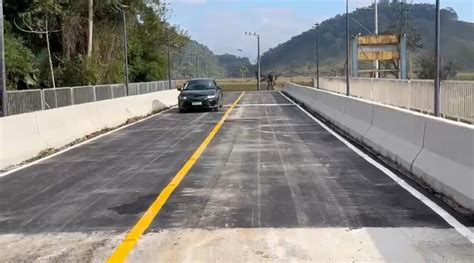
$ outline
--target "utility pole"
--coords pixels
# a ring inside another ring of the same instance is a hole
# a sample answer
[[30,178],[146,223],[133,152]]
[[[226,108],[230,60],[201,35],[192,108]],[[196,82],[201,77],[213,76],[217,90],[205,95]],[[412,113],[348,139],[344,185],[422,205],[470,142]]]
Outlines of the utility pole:
[[199,78],[200,76],[200,71],[199,58],[199,54],[197,50],[196,53],[196,69],[197,73],[196,74],[196,78]]
[[87,56],[89,59],[92,55],[93,37],[93,32],[94,12],[94,5],[93,0],[89,0],[88,3],[88,39],[87,52]]
[[436,7],[435,40],[435,54],[436,74],[434,86],[434,115],[436,116],[440,116],[440,61],[440,7],[440,0],[436,0]]
[[260,35],[256,33],[246,32],[244,33],[246,34],[244,35],[257,37],[257,74],[257,91],[260,91],[260,87],[261,71],[260,53]]
[[125,79],[126,95],[129,96],[129,77],[128,58],[128,43],[127,30],[126,15],[125,10],[126,6],[124,5],[122,5],[123,23],[123,32],[124,58],[124,75]]
[[349,0],[346,0],[346,95],[349,96],[350,96],[350,88],[349,69],[349,58],[350,48],[349,46],[350,42],[349,31]]
[[171,47],[170,36],[170,30],[167,23],[165,18],[163,18],[162,21],[163,25],[165,28],[166,35],[167,39],[167,64],[168,82],[168,89],[171,89],[172,84],[171,69],[171,56],[170,51]]
[[2,117],[7,116],[8,116],[7,101],[6,79],[5,68],[5,62],[4,41],[4,37],[3,20],[4,16],[3,15],[3,0],[0,0],[0,82],[2,98]]
[[260,35],[257,35],[258,48],[257,53],[258,51],[258,80],[257,87],[258,91],[260,91],[260,87],[261,73],[261,67],[260,50]]
[[168,89],[171,89],[172,84],[171,71],[171,63],[170,46],[170,38],[169,29],[167,29],[167,43],[168,43],[167,47],[168,71],[168,82],[169,86]]
[[319,32],[319,23],[317,23],[315,24],[316,36],[316,54],[317,78],[317,87],[319,90],[320,86],[319,84],[320,82],[319,65]]
[[[379,1],[375,0],[374,6],[375,12],[375,20],[374,18],[375,24],[375,32],[374,30],[375,35],[378,35],[379,33],[378,16],[378,2]],[[376,70],[375,74],[375,78],[379,78],[379,62],[377,59],[374,64]]]

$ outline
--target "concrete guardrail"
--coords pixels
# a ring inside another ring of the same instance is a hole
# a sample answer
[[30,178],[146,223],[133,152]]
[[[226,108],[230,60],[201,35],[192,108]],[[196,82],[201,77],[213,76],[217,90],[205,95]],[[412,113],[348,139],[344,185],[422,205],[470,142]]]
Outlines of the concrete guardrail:
[[432,189],[454,200],[464,207],[474,211],[474,126],[418,113],[408,110],[345,96],[313,88],[287,83],[284,92],[331,122],[355,140],[363,144],[378,154],[399,165],[401,169],[407,171],[426,182]]
[[124,124],[128,119],[145,115],[177,104],[178,90],[166,90],[147,94],[94,102],[42,111],[21,114],[0,118],[0,169],[7,168],[37,156],[40,152],[50,148],[60,148],[76,140],[106,128],[113,128]]

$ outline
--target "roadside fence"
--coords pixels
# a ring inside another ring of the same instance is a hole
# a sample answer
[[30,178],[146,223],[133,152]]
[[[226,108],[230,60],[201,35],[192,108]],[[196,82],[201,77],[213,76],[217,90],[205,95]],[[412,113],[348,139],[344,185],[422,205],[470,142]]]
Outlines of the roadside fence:
[[[87,86],[73,87],[24,90],[7,92],[7,105],[8,115],[12,115],[30,112],[50,109],[86,103],[123,97],[127,94],[125,84],[114,84],[112,85],[105,85]],[[132,83],[129,84],[129,96],[139,95],[149,93],[170,89],[174,89],[176,84],[175,80],[171,82],[172,87],[169,87],[168,81],[156,81],[158,82]]]
[[[350,92],[352,96],[380,103],[404,108],[430,114],[434,112],[434,82],[431,80],[409,80],[387,79],[359,78],[350,78]],[[459,121],[470,123],[474,123],[474,82],[470,81],[441,81],[441,112],[443,117]],[[339,77],[325,77],[320,79],[320,89],[326,90],[342,94],[346,94],[346,79]]]

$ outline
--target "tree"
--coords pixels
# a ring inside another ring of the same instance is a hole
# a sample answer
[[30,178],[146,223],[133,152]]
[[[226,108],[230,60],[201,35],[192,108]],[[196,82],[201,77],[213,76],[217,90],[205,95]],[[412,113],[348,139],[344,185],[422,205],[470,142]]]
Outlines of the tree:
[[16,27],[20,30],[26,33],[30,33],[39,35],[41,39],[43,35],[46,39],[47,50],[51,77],[51,82],[54,89],[56,87],[54,73],[54,69],[52,60],[50,38],[50,34],[55,32],[59,32],[61,30],[56,29],[58,24],[60,23],[62,12],[62,6],[53,0],[38,0],[33,3],[30,8],[27,9],[26,12],[21,14],[20,17],[22,21],[22,26],[20,26],[15,22]]
[[[16,87],[14,79],[23,82],[24,76],[38,81],[28,83],[38,87],[47,87],[118,83],[123,81],[124,72],[123,33],[123,23],[122,10],[126,11],[129,44],[130,72],[130,81],[143,81],[158,80],[166,78],[167,34],[170,40],[170,52],[178,55],[190,38],[178,27],[161,20],[163,13],[159,10],[166,6],[159,0],[81,0],[77,1],[67,0],[4,0],[5,23],[12,23],[11,32],[13,37],[8,48],[12,54],[22,54],[28,58],[17,56],[7,56],[7,66],[16,65],[16,77],[11,79],[10,88]],[[25,65],[32,68],[17,67]],[[126,2],[126,8],[120,4]],[[211,65],[207,68],[212,69]]]
[[[436,61],[434,55],[422,56],[417,63],[417,65],[420,69],[417,75],[419,79],[435,79],[436,75]],[[453,79],[461,68],[456,62],[452,61],[447,61],[449,62],[441,67],[440,77],[444,80],[449,79]]]
[[87,55],[89,57],[91,57],[92,53],[93,43],[93,29],[94,15],[94,11],[93,7],[94,5],[94,1],[92,0],[88,0],[88,36]]
[[6,21],[4,29],[5,31],[4,37],[5,45],[5,59],[8,63],[6,68],[7,88],[10,89],[16,89],[19,87],[25,88],[36,84],[35,69],[37,62],[33,52],[29,48],[24,45],[24,40],[11,32],[11,27]]

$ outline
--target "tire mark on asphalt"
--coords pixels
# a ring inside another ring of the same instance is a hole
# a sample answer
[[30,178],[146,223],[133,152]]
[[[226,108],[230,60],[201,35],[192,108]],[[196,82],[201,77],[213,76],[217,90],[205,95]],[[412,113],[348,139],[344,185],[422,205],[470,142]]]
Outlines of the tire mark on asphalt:
[[[291,194],[293,203],[294,203],[294,208],[296,213],[299,226],[307,226],[308,222],[309,222],[308,217],[305,213],[304,209],[301,205],[305,202],[303,201],[301,191],[294,179],[288,175],[288,166],[285,160],[283,159],[280,146],[273,127],[274,126],[270,126],[272,131],[272,135],[275,148],[276,147],[277,151],[283,170],[284,176],[286,177]],[[264,108],[265,113],[268,123],[270,123],[270,118],[268,112],[268,108]]]

